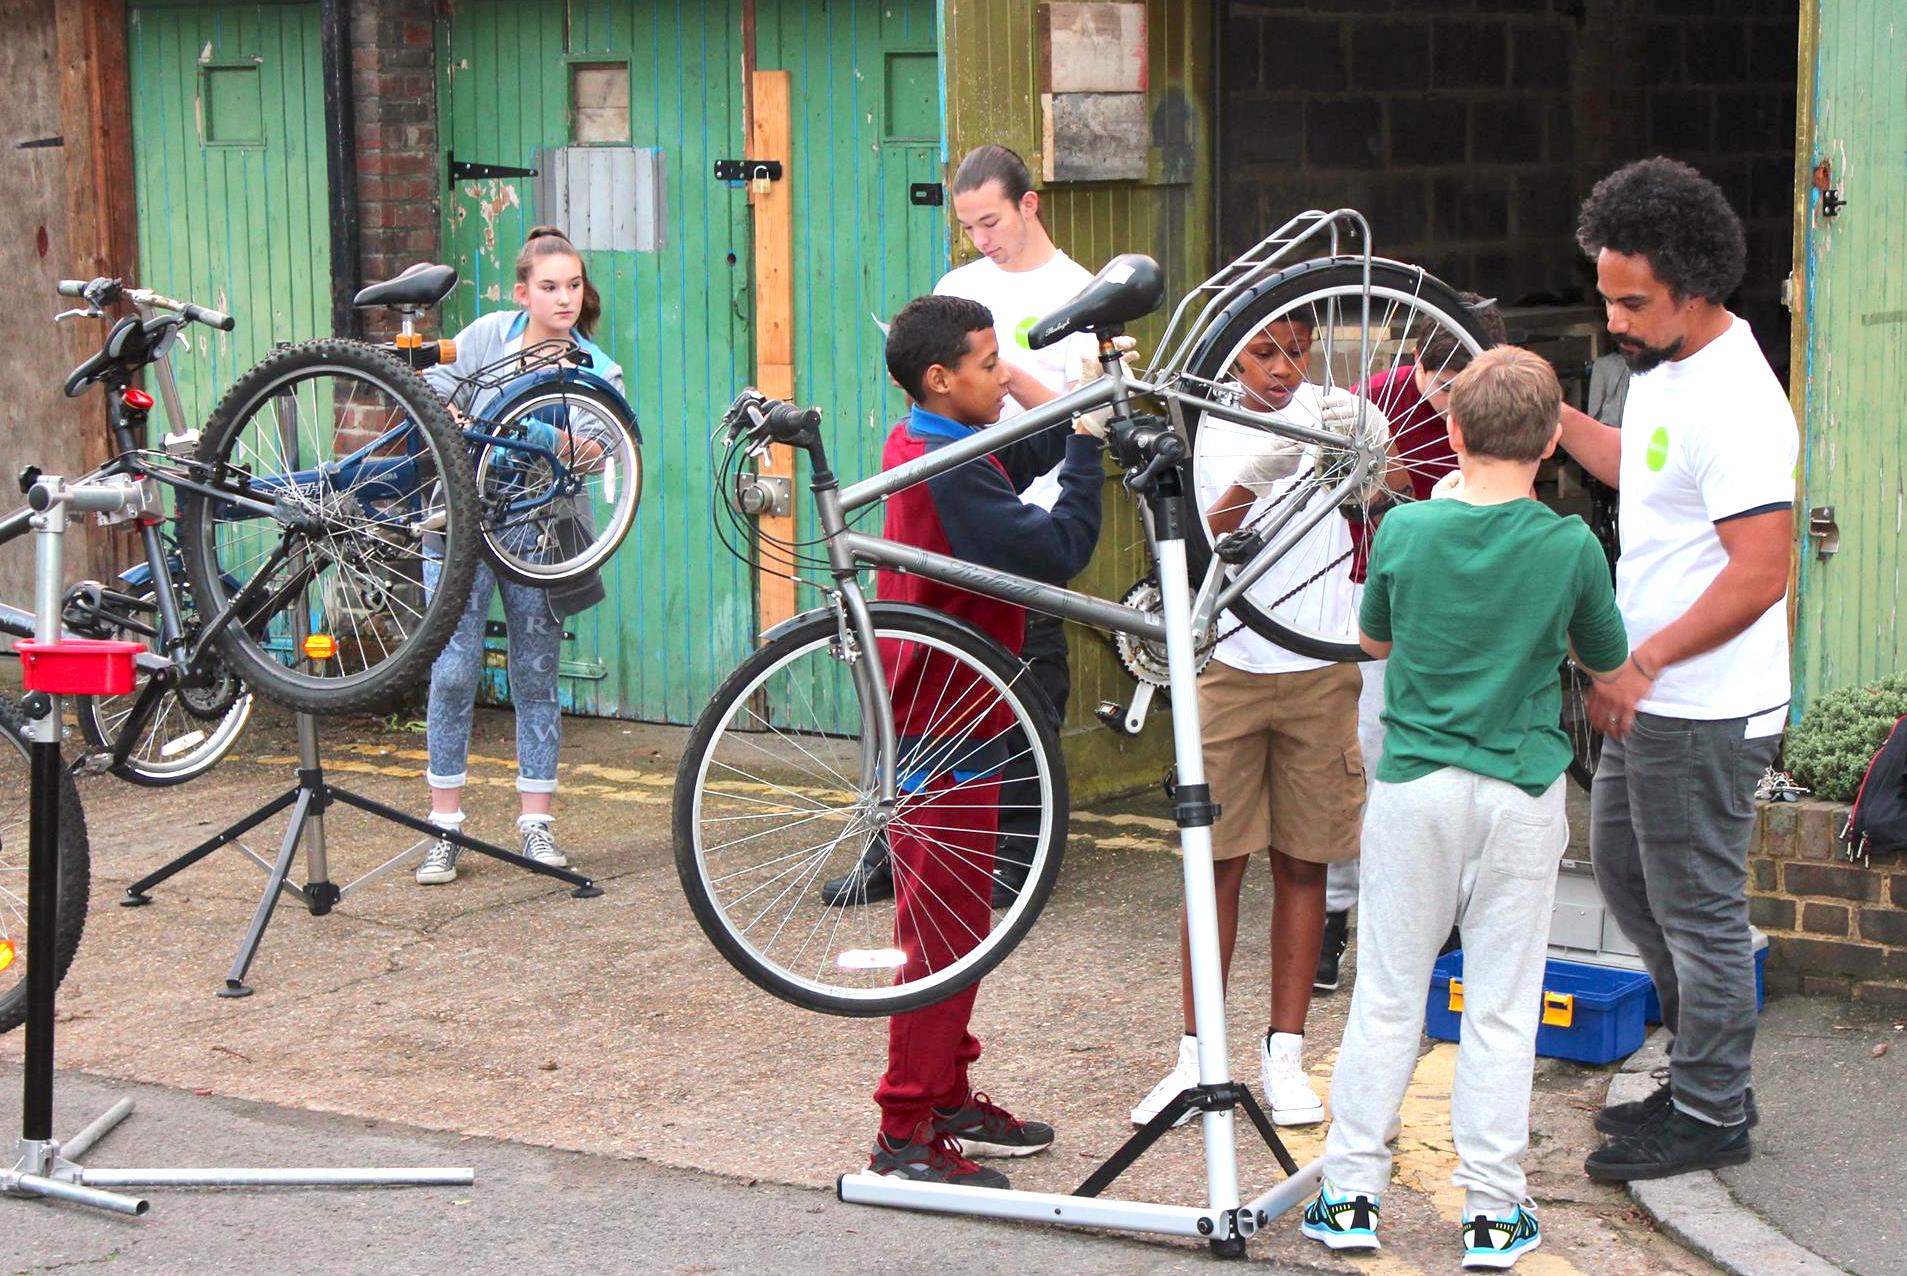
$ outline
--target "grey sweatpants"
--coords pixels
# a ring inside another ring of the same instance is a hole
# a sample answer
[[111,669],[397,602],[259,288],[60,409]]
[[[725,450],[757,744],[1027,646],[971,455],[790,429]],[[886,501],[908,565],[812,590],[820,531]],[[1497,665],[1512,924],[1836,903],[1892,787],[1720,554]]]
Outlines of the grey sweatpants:
[[1380,1196],[1390,1179],[1391,1153],[1385,1138],[1416,1066],[1433,964],[1454,920],[1461,927],[1464,951],[1462,1028],[1451,1105],[1452,1136],[1460,1162],[1451,1182],[1467,1191],[1465,1214],[1506,1211],[1526,1196],[1521,1159],[1527,1147],[1530,1096],[1548,930],[1560,859],[1568,839],[1561,777],[1539,797],[1504,782],[1448,766],[1407,784],[1373,783],[1367,803],[1360,880],[1358,974],[1331,1092],[1332,1123],[1326,1141],[1324,1174],[1338,1189]]
[[[1367,774],[1374,772],[1382,753],[1385,731],[1381,718],[1384,696],[1386,660],[1371,660],[1360,665],[1363,682],[1358,703],[1358,733],[1360,750]],[[1345,912],[1357,904],[1359,863],[1354,859],[1328,865],[1326,907],[1328,912]]]
[[1718,1125],[1741,1122],[1757,1019],[1747,893],[1747,855],[1754,825],[1754,787],[1777,753],[1780,737],[1744,738],[1749,719],[1690,720],[1640,713],[1625,740],[1605,739],[1591,797],[1591,855],[1599,888],[1618,925],[1640,953],[1659,994],[1664,1024],[1672,1034],[1671,1083],[1675,1104],[1689,1114]]

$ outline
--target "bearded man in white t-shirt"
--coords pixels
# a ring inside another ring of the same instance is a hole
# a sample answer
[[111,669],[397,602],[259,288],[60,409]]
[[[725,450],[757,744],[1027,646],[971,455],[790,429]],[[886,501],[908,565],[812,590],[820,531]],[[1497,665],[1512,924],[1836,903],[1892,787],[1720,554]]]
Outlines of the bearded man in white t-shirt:
[[[933,292],[979,302],[992,313],[1002,367],[1007,370],[1009,396],[1000,413],[1001,422],[1069,391],[1098,371],[1098,347],[1091,334],[1081,333],[1037,351],[1025,339],[1033,324],[1073,298],[1094,276],[1055,245],[1039,215],[1040,198],[1023,158],[1005,146],[990,143],[968,152],[956,170],[952,187],[955,218],[980,258],[944,274]],[[1024,886],[1041,816],[1029,750],[1009,749],[1019,766],[1009,763],[1002,788],[999,842],[995,868],[994,907],[1008,906]],[[1031,707],[1050,710],[1050,724],[1058,731],[1070,693],[1070,667],[1062,620],[1029,610],[1021,655],[1042,695]],[[893,897],[893,885],[883,848],[877,843],[851,873],[823,884],[821,897],[830,905],[849,906]],[[1023,501],[1050,510],[1060,491],[1056,467],[1032,481],[1020,494]]]
[[1594,261],[1610,333],[1633,373],[1619,429],[1563,408],[1563,446],[1594,475],[1620,491],[1617,595],[1633,654],[1618,677],[1591,690],[1590,712],[1607,737],[1592,791],[1591,855],[1604,901],[1649,968],[1672,1039],[1670,1080],[1649,1098],[1600,1110],[1596,1127],[1615,1138],[1585,1161],[1589,1176],[1604,1181],[1647,1179],[1746,1161],[1756,1114],[1748,1083],[1757,1009],[1746,886],[1755,785],[1776,754],[1790,696],[1786,592],[1793,538],[1797,430],[1787,398],[1746,323],[1723,305],[1745,274],[1743,227],[1719,188],[1688,165],[1658,157],[1628,165],[1599,182],[1581,208],[1578,242]]

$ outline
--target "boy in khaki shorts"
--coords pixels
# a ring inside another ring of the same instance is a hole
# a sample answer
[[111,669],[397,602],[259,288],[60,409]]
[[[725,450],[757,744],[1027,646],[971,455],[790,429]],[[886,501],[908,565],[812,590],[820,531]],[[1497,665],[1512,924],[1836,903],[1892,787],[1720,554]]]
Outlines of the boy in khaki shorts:
[[[1237,935],[1241,889],[1252,855],[1267,853],[1274,892],[1269,938],[1272,973],[1268,1028],[1259,1046],[1261,1077],[1273,1122],[1288,1126],[1318,1124],[1324,1109],[1302,1066],[1303,1032],[1324,932],[1326,867],[1357,856],[1365,785],[1357,731],[1361,674],[1356,664],[1319,661],[1289,651],[1239,626],[1221,640],[1199,684],[1206,778],[1221,811],[1212,833],[1222,973],[1227,982]],[[1260,500],[1275,501],[1287,483],[1304,481],[1304,452],[1266,453],[1266,433],[1210,419],[1202,423],[1196,494],[1215,536],[1234,529]],[[1342,391],[1323,393],[1303,377],[1314,331],[1300,319],[1269,323],[1243,350],[1233,372],[1245,406],[1314,427],[1342,413],[1355,416],[1355,399]],[[1182,923],[1182,1002],[1184,1030],[1175,1066],[1133,1110],[1132,1121],[1142,1126],[1198,1079],[1188,943]],[[1348,573],[1334,573],[1306,586],[1302,604],[1326,626],[1348,632],[1355,599]],[[1333,515],[1318,523],[1285,559],[1293,565],[1335,560],[1352,548],[1347,520]],[[1274,566],[1260,585],[1274,597],[1303,585],[1309,568]],[[1237,434],[1236,448],[1219,445],[1228,432]]]

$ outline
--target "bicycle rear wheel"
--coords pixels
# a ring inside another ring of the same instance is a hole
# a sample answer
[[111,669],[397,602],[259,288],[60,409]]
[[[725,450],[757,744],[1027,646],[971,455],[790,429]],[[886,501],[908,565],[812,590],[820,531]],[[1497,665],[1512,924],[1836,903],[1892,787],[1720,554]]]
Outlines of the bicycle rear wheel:
[[474,464],[484,551],[501,576],[520,583],[549,589],[599,569],[615,554],[633,527],[642,491],[643,476],[639,437],[625,404],[616,396],[593,385],[551,379],[504,404],[482,428],[507,439],[523,436],[526,423],[544,424],[556,430],[555,458],[503,441],[480,447]]
[[[27,1009],[27,967],[38,956],[28,950],[28,883],[31,777],[31,762],[22,718],[13,702],[0,698],[0,1034],[11,1030],[24,1021]],[[90,856],[84,816],[72,778],[62,769],[59,794],[60,824],[58,888],[54,948],[49,956],[56,966],[55,983],[64,979],[82,938],[89,900]]]
[[[1272,276],[1238,299],[1188,363],[1192,378],[1250,409],[1321,429],[1316,387],[1339,387],[1358,392],[1384,411],[1393,421],[1389,463],[1377,505],[1426,498],[1433,483],[1456,466],[1446,440],[1446,415],[1420,388],[1440,389],[1489,339],[1454,291],[1419,268],[1379,260],[1371,263],[1367,311],[1362,262],[1334,259],[1303,264]],[[1314,525],[1229,609],[1236,622],[1292,651],[1321,660],[1364,660],[1356,639],[1356,618],[1368,545],[1382,512],[1376,506],[1339,511],[1328,495],[1350,464],[1350,449],[1307,445],[1297,472],[1254,502],[1241,527],[1277,539],[1274,529],[1290,514],[1289,529],[1315,519]],[[1200,503],[1186,546],[1193,580],[1203,578],[1217,539],[1208,502],[1223,492],[1245,456],[1264,447],[1260,428],[1207,417],[1188,405],[1185,416]],[[1237,376],[1270,338],[1289,341],[1294,330],[1309,332],[1301,361],[1306,383],[1285,406],[1250,399]],[[1246,564],[1227,568],[1227,580]]]
[[1591,790],[1602,747],[1603,735],[1593,726],[1586,699],[1593,680],[1572,660],[1567,660],[1560,669],[1562,702],[1560,726],[1570,742],[1572,754],[1567,770],[1571,779],[1585,791]]
[[[854,653],[833,612],[816,613],[749,657],[717,692],[695,728],[677,776],[674,803],[677,872],[699,923],[723,956],[757,986],[803,1008],[850,1016],[888,1015],[935,1003],[967,987],[1004,959],[1031,927],[1050,895],[1062,859],[1067,818],[1064,765],[1055,733],[1028,697],[1041,695],[1022,662],[973,630],[938,616],[876,604],[872,608],[879,653],[890,684],[897,686],[899,808],[883,831],[873,819],[878,806],[875,736],[853,682]],[[880,838],[885,838],[896,885],[895,901],[831,907],[819,897],[821,882],[848,873]],[[1037,829],[1000,838],[1001,771],[1010,762],[1029,763]],[[995,853],[1029,863],[1027,880],[1003,911],[990,908]]]
[[[174,672],[139,670],[133,691],[119,696],[73,696],[72,711],[91,751],[110,754],[113,775],[144,787],[167,787],[187,782],[213,768],[237,742],[251,716],[255,697],[218,651],[207,651],[200,659],[193,686],[178,686]],[[158,628],[157,607],[152,587],[148,584],[127,603],[104,607],[92,623],[71,627],[92,636],[134,640],[157,646]],[[175,569],[173,582],[188,637],[197,633],[196,612],[183,572]]]
[[[185,491],[180,502],[181,548],[201,619],[209,627],[234,612],[216,637],[221,651],[251,688],[294,709],[326,714],[371,709],[423,680],[466,604],[480,549],[468,453],[439,398],[410,369],[384,350],[352,341],[322,340],[286,347],[242,376],[211,415],[198,457],[226,499]],[[428,545],[444,559],[439,589],[424,590],[421,569]]]

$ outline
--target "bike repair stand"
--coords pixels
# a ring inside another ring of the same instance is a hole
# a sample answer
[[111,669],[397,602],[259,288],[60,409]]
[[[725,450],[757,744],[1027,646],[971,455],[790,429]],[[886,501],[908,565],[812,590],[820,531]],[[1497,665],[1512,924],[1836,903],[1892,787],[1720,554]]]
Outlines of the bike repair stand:
[[31,808],[28,894],[27,1007],[21,1139],[17,1164],[0,1172],[0,1195],[56,1199],[128,1215],[143,1215],[150,1208],[146,1199],[103,1189],[154,1186],[454,1186],[474,1183],[474,1169],[467,1167],[402,1169],[322,1168],[86,1169],[76,1161],[134,1111],[134,1100],[125,1097],[64,1144],[52,1139],[56,962],[48,959],[57,947],[61,696],[123,694],[131,690],[138,643],[61,638],[62,544],[69,508],[106,513],[136,508],[142,497],[138,484],[102,483],[67,486],[57,477],[41,477],[29,493],[36,533],[36,639],[21,644],[31,762]]
[[[1079,1226],[1109,1228],[1203,1238],[1217,1257],[1243,1258],[1246,1239],[1272,1218],[1304,1202],[1322,1179],[1321,1159],[1299,1168],[1246,1084],[1230,1079],[1210,831],[1218,811],[1204,778],[1197,696],[1179,693],[1170,697],[1178,778],[1174,812],[1180,829],[1200,1083],[1180,1094],[1069,1195],[919,1182],[862,1170],[839,1177],[838,1196],[845,1202]],[[1146,496],[1156,521],[1158,576],[1171,685],[1189,690],[1196,678],[1178,463],[1184,451],[1182,438],[1163,428],[1155,434],[1141,427],[1150,438],[1116,440],[1115,447],[1132,447],[1145,465],[1128,483]],[[1209,1204],[1204,1208],[1098,1198],[1103,1191],[1189,1111],[1201,1113]],[[1233,1110],[1242,1108],[1288,1177],[1273,1188],[1243,1205],[1239,1204]]]

